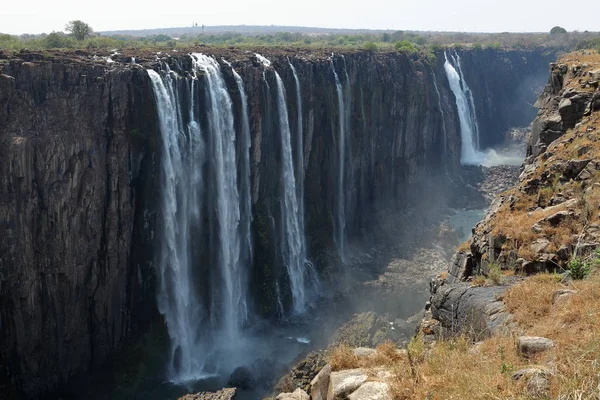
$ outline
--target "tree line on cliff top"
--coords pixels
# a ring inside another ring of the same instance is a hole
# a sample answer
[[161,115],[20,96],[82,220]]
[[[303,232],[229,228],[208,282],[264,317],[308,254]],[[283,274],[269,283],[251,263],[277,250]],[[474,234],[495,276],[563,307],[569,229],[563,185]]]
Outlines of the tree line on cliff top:
[[310,48],[351,48],[372,51],[395,49],[407,53],[415,54],[421,52],[429,53],[441,47],[470,47],[476,50],[505,48],[510,49],[535,49],[544,48],[567,51],[586,48],[594,48],[600,51],[600,32],[568,32],[560,26],[553,27],[549,33],[483,33],[394,31],[384,32],[329,33],[283,32],[264,34],[254,34],[250,32],[227,32],[215,34],[205,34],[198,30],[186,31],[182,35],[152,34],[145,36],[122,35],[116,34],[108,35],[94,32],[91,26],[82,21],[76,20],[68,23],[65,27],[65,32],[53,32],[49,34],[33,35],[17,35],[0,34],[0,50],[16,50],[27,49],[34,50],[57,49],[120,49],[187,48],[201,45],[223,47],[231,46],[242,47],[272,46]]

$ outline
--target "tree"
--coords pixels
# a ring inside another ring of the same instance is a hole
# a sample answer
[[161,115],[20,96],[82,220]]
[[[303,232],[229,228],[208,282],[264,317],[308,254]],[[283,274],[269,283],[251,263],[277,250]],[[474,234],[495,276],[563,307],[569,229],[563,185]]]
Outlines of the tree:
[[550,34],[563,34],[567,33],[566,29],[563,28],[559,26],[556,26],[551,29]]
[[79,20],[75,20],[70,22],[65,26],[65,30],[78,40],[81,41],[90,36],[93,32],[92,28],[86,23]]
[[63,48],[70,47],[69,44],[73,41],[62,32],[54,32],[48,34],[44,40],[46,48]]

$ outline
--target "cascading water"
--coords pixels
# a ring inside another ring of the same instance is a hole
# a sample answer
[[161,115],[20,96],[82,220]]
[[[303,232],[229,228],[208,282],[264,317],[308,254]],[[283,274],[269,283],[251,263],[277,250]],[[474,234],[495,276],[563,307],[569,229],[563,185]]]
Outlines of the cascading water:
[[[245,265],[251,258],[249,156],[250,136],[245,95],[240,77],[235,74],[242,101],[241,148],[243,150],[239,193],[236,163],[235,131],[232,103],[216,60],[201,54],[191,54],[195,75],[193,79],[181,79],[173,72],[168,72],[163,76],[152,70],[148,70],[157,104],[163,147],[161,191],[162,195],[161,220],[162,226],[162,247],[158,264],[159,274],[158,306],[165,319],[171,342],[169,377],[174,383],[202,378],[207,375],[205,361],[211,352],[240,338],[240,330],[248,322],[247,283]],[[197,267],[210,270],[208,288],[211,292],[202,294],[211,300],[207,303],[201,300],[195,284],[199,278]],[[210,260],[200,260],[196,249],[201,229],[207,233],[212,248]],[[205,79],[205,108],[200,111],[198,101],[198,79]],[[205,117],[207,144],[204,143],[199,121],[201,112]],[[206,227],[200,225],[201,217],[212,222]],[[183,110],[189,95],[189,110]],[[207,198],[207,207],[203,207],[202,198]],[[203,209],[207,209],[208,216],[201,215]],[[205,303],[210,309],[202,309]]]
[[297,189],[298,215],[298,219],[303,242],[302,249],[303,252],[301,258],[304,262],[305,285],[310,294],[317,294],[319,290],[320,285],[316,271],[313,264],[307,258],[307,251],[305,238],[304,211],[304,179],[305,175],[304,158],[304,141],[303,118],[303,114],[301,90],[300,81],[296,70],[292,63],[288,61],[295,81],[297,109],[297,139],[296,144],[297,172],[296,176],[298,177],[296,181]]
[[346,125],[346,112],[343,88],[336,70],[332,58],[331,63],[332,71],[334,75],[336,87],[338,103],[338,147],[339,145],[338,162],[337,193],[336,212],[336,220],[334,225],[335,241],[338,248],[338,253],[342,261],[345,262],[345,191],[345,187],[344,183],[345,175]]
[[304,154],[303,134],[302,105],[302,100],[300,88],[300,83],[297,72],[292,63],[288,60],[295,82],[296,95],[297,113],[296,157],[297,161],[296,171],[297,180],[296,178],[297,193],[300,221],[302,225],[301,232],[304,232]]
[[[193,284],[192,236],[190,231],[199,225],[199,214],[201,194],[203,187],[201,170],[204,159],[204,147],[198,124],[192,123],[185,126],[182,120],[182,114],[177,96],[177,77],[168,72],[163,78],[154,70],[148,71],[156,99],[162,142],[162,170],[161,175],[162,197],[161,202],[162,224],[162,246],[158,260],[159,286],[157,299],[159,310],[165,319],[171,341],[169,373],[172,380],[186,380],[196,376],[204,367],[197,357],[202,351],[200,335],[204,313]],[[192,81],[191,91],[193,96],[195,86]]]
[[214,323],[219,324],[222,336],[226,341],[238,339],[240,328],[248,321],[248,309],[246,297],[246,280],[244,267],[241,261],[242,240],[240,236],[240,202],[237,183],[234,119],[231,100],[224,82],[219,65],[215,59],[202,54],[192,54],[194,70],[202,71],[207,84],[206,99],[209,131],[216,198],[215,203],[218,228],[218,254],[220,279],[219,296],[213,296],[213,311],[210,316]]
[[476,150],[474,139],[475,133],[472,127],[477,124],[474,121],[468,99],[467,100],[468,93],[466,89],[466,83],[462,85],[460,75],[448,59],[447,53],[445,53],[445,60],[444,67],[449,84],[452,91],[455,96],[459,119],[461,132],[461,164],[476,165],[481,164],[486,155]]
[[251,145],[250,128],[248,113],[247,99],[243,81],[239,74],[232,67],[232,70],[241,99],[242,114],[241,133],[241,170],[240,183],[241,207],[240,212],[241,216],[240,231],[240,236],[244,241],[242,247],[242,260],[246,265],[251,265],[252,259],[252,241],[251,234],[252,212],[252,204],[250,176],[251,176],[250,161],[250,149]]
[[437,97],[438,108],[441,116],[442,122],[443,144],[443,151],[444,165],[446,165],[447,149],[447,131],[445,119],[445,114],[441,102],[441,95],[438,88],[437,83],[437,78],[435,74],[433,74],[433,82]]
[[291,145],[291,135],[286,100],[285,88],[279,74],[275,71],[277,94],[277,102],[282,149],[282,153],[283,207],[283,229],[284,237],[282,241],[283,247],[282,252],[286,265],[291,287],[294,313],[301,313],[305,311],[307,298],[306,259],[304,233],[301,229],[301,225],[299,212]]
[[461,64],[461,60],[459,55],[455,50],[453,55],[451,55],[452,60],[453,60],[456,67],[460,76],[460,80],[462,89],[466,96],[468,101],[472,119],[471,121],[472,129],[474,136],[473,140],[475,145],[475,149],[480,150],[480,135],[475,106],[474,98],[472,93],[464,76]]

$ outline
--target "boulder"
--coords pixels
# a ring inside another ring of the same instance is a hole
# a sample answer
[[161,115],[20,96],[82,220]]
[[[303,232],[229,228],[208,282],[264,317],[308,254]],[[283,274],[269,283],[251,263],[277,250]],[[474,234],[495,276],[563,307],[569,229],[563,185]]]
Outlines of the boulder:
[[547,222],[550,226],[554,227],[558,225],[563,221],[569,218],[575,217],[575,213],[572,211],[568,211],[564,210],[566,211],[560,211],[549,216],[543,219],[544,222]]
[[244,366],[240,366],[235,369],[230,376],[227,383],[229,385],[244,389],[250,389],[254,388],[256,384],[254,376],[252,372],[249,368]]
[[258,359],[248,366],[241,366],[235,369],[229,378],[227,384],[238,388],[247,389],[263,388],[268,389],[272,388],[276,382],[274,377],[278,376],[284,372],[284,366],[268,359]]
[[509,319],[509,313],[505,311],[504,303],[498,299],[507,288],[502,286],[490,287],[471,287],[466,283],[441,286],[432,298],[432,317],[439,321],[444,330],[451,334],[462,333],[468,334],[480,340],[496,332],[501,331]]
[[377,352],[377,350],[372,348],[363,347],[359,347],[352,350],[353,354],[358,357],[369,357],[375,355]]
[[391,400],[393,399],[390,388],[388,384],[384,382],[367,382],[362,385],[355,391],[348,396],[348,400]]
[[276,398],[276,400],[310,400],[310,396],[303,390],[299,388],[298,388],[292,393],[280,393]]
[[569,160],[566,164],[565,169],[563,172],[563,176],[568,179],[573,179],[588,165],[591,160],[589,158],[584,160]]
[[310,394],[312,400],[327,400],[327,393],[329,386],[331,371],[331,367],[328,363],[315,377],[310,384]]
[[327,393],[327,400],[343,399],[353,392],[368,380],[368,375],[366,371],[362,369],[352,369],[348,370],[332,372],[330,376],[329,385]]
[[549,381],[545,376],[540,374],[536,374],[530,378],[526,386],[526,390],[529,395],[534,397],[541,398],[546,398],[547,393],[549,389]]
[[533,366],[527,368],[521,369],[513,373],[512,378],[514,380],[519,380],[523,378],[530,378],[536,375],[552,376],[553,372],[549,368],[540,366]]
[[189,394],[179,398],[178,400],[236,400],[236,388],[226,388],[216,392],[202,392],[194,394]]
[[553,293],[552,302],[553,305],[557,305],[562,303],[571,298],[578,291],[567,289],[561,289],[557,290]]
[[554,347],[554,342],[548,338],[540,337],[520,336],[517,341],[517,348],[519,352],[523,355],[527,357],[533,355],[544,352]]
[[535,254],[543,253],[549,247],[550,243],[550,241],[544,238],[540,238],[531,243],[530,248]]

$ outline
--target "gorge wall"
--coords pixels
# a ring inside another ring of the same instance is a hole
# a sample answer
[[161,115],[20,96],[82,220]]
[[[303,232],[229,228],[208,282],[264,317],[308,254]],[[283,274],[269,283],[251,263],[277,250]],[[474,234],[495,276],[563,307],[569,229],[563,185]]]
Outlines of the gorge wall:
[[[0,389],[14,398],[33,397],[61,386],[76,374],[94,368],[157,318],[155,250],[161,245],[157,221],[160,217],[161,136],[156,97],[146,68],[175,71],[183,80],[194,77],[192,58],[187,55],[138,54],[134,65],[129,56],[114,55],[108,60],[81,53],[23,54],[0,54],[0,234]],[[282,110],[277,103],[278,75],[285,90],[296,180],[303,183],[304,220],[308,257],[325,276],[340,262],[339,231],[335,213],[343,210],[343,239],[352,245],[373,241],[377,228],[410,203],[436,201],[456,180],[460,154],[460,132],[455,102],[444,74],[442,53],[434,63],[400,53],[345,52],[333,55],[319,51],[262,50],[271,63],[269,67],[251,52],[221,49],[215,56],[232,103],[237,143],[241,143],[242,100],[233,69],[241,76],[246,94],[251,142],[250,155],[253,261],[248,269],[250,306],[256,316],[277,316],[277,291],[281,291],[282,309],[291,309],[291,295],[283,272],[281,246],[282,147],[278,122]],[[459,51],[467,80],[474,93],[484,143],[493,145],[506,129],[528,122],[526,106],[536,100],[532,88],[545,80],[549,57],[536,52],[485,51]],[[198,91],[207,91],[206,77],[198,74]],[[198,253],[206,253],[212,244],[200,239]],[[210,266],[203,266],[198,275],[211,275]],[[340,133],[344,133],[345,151],[340,152]],[[209,291],[199,280],[198,292]],[[298,94],[293,70],[298,76]],[[184,88],[180,100],[186,102]]]

